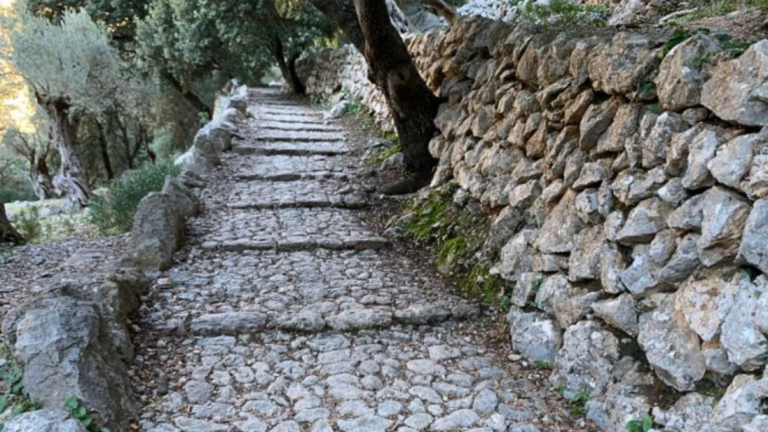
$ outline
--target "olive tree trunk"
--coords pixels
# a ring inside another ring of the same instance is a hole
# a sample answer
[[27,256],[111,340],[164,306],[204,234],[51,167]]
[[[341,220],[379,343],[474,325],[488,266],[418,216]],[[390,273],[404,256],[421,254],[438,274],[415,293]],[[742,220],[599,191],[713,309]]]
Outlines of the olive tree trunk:
[[401,37],[391,23],[387,6],[385,0],[354,0],[360,27],[365,39],[364,53],[372,80],[383,92],[388,103],[401,144],[406,167],[410,172],[421,175],[429,175],[436,162],[430,154],[428,148],[429,141],[438,133],[434,121],[438,111],[439,100],[429,89],[414,64]]
[[293,55],[288,58],[286,58],[283,44],[279,37],[274,37],[272,52],[277,62],[283,78],[291,90],[292,93],[296,95],[304,95],[306,90],[304,85],[301,81],[296,70],[296,62],[299,56],[297,55]]
[[53,181],[47,162],[45,155],[34,154],[30,163],[30,179],[33,185],[33,189],[37,197],[41,200],[49,199],[55,196]]
[[439,100],[429,89],[416,68],[402,39],[392,23],[386,0],[309,0],[315,7],[338,25],[359,51],[364,54],[369,70],[369,77],[380,89],[388,102],[399,137],[407,170],[423,180],[431,177],[431,172],[436,163],[428,151],[428,143],[438,132],[434,122],[438,110]]
[[24,239],[22,237],[15,229],[12,225],[7,217],[3,203],[0,203],[0,243],[7,243],[20,244],[24,243]]
[[77,135],[80,123],[80,115],[70,115],[70,106],[65,100],[59,99],[45,101],[44,107],[51,120],[51,131],[53,142],[57,149],[60,157],[60,170],[53,180],[53,184],[58,193],[66,196],[71,204],[81,208],[87,206],[91,196],[91,191],[86,172],[83,164],[78,153],[77,144]]

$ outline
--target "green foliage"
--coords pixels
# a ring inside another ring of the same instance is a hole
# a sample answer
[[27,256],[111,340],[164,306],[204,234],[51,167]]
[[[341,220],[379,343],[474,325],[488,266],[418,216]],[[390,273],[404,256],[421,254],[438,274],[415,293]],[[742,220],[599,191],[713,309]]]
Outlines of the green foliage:
[[657,96],[657,91],[656,84],[652,82],[647,82],[640,84],[634,96],[635,99],[640,100],[654,100]]
[[[682,24],[706,18],[723,16],[733,12],[739,9],[742,2],[739,0],[691,0],[689,5],[696,9],[689,13],[670,20],[669,23],[674,24]],[[749,9],[756,9],[764,12],[768,12],[768,1],[764,0],[748,0],[743,4]]]
[[110,432],[110,430],[104,427],[98,427],[94,418],[79,398],[72,396],[65,402],[64,409],[72,415],[72,417],[79,421],[89,432]]
[[728,52],[734,57],[739,56],[745,52],[749,48],[750,44],[746,42],[736,41],[731,36],[722,34],[720,35],[716,35],[715,37],[720,43],[723,49]]
[[694,57],[691,61],[691,65],[696,68],[699,69],[703,67],[704,65],[711,64],[713,56],[713,54],[711,53],[707,53],[702,56],[698,56]]
[[24,239],[32,243],[39,243],[43,234],[43,228],[38,208],[35,206],[27,206],[20,211],[15,217],[13,224],[14,226]]
[[151,192],[162,190],[166,176],[179,176],[181,169],[170,162],[153,165],[147,165],[133,172],[129,172],[124,177],[113,182],[107,193],[95,197],[91,202],[89,214],[90,222],[96,226],[102,234],[126,232],[132,227],[134,217],[140,201]]
[[401,147],[399,144],[395,144],[384,148],[380,150],[370,157],[365,160],[364,162],[369,165],[378,165],[390,157],[400,152],[401,152]]
[[626,432],[647,432],[653,429],[653,420],[650,416],[646,414],[642,418],[634,420],[628,422],[626,426]]
[[589,401],[589,392],[582,390],[577,392],[573,398],[569,400],[569,412],[574,415],[580,416],[585,414],[586,405]]
[[549,362],[538,360],[533,363],[533,367],[538,370],[549,370],[553,369],[553,365]]
[[117,54],[105,29],[93,21],[86,11],[64,12],[60,24],[54,24],[45,19],[30,14],[27,10],[25,1],[19,0],[14,17],[5,19],[3,23],[13,29],[9,34],[10,48],[9,60],[30,86],[38,97],[44,101],[65,100],[73,109],[101,112],[110,108],[117,91],[124,79]]
[[410,212],[412,216],[405,226],[408,235],[418,244],[428,247],[437,259],[438,267],[465,292],[490,305],[505,309],[509,307],[510,299],[505,293],[506,284],[500,277],[493,275],[478,257],[477,252],[481,249],[488,226],[487,218],[480,214],[472,214],[465,207],[453,205],[453,197],[456,190],[455,184],[432,192],[424,201],[411,203],[406,206],[406,212]]
[[675,29],[672,35],[665,43],[659,55],[663,59],[673,48],[691,37],[691,33],[687,30],[678,28],[679,29]]
[[610,11],[605,5],[586,5],[566,0],[552,0],[548,4],[542,5],[532,2],[527,3],[520,8],[520,20],[526,22],[541,26],[552,26],[559,29],[564,26],[573,27],[604,27],[606,24],[606,19],[610,15]]
[[[16,364],[9,351],[6,346],[0,346],[0,381],[4,390],[0,397],[0,414],[11,408],[11,417],[15,417],[23,413],[36,410],[37,406],[28,397],[23,385],[23,370]],[[0,423],[0,431],[4,428]]]

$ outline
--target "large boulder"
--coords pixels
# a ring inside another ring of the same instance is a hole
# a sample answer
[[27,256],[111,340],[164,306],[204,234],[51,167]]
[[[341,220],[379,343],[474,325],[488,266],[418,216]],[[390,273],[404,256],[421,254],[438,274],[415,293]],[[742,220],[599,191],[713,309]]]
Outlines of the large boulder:
[[4,426],[3,432],[88,432],[80,421],[71,418],[70,414],[62,410],[39,410],[20,415]]
[[704,84],[701,100],[703,104],[723,120],[747,126],[764,126],[768,120],[768,40],[762,40],[752,46],[742,55],[738,58],[720,63],[713,72],[713,76]]
[[121,260],[121,265],[142,270],[165,270],[171,267],[173,254],[181,245],[183,238],[185,226],[185,220],[182,214],[176,206],[173,198],[170,194],[154,192],[148,195],[141,201],[135,217],[130,240],[127,250]]
[[610,94],[629,94],[635,92],[648,74],[658,63],[657,52],[652,41],[640,34],[627,32],[618,32],[613,38],[609,46],[593,52],[589,59],[588,70],[595,89]]
[[112,317],[103,316],[99,303],[78,300],[71,297],[59,296],[37,300],[25,308],[23,314],[17,318],[13,327],[15,341],[12,347],[14,357],[23,368],[23,384],[31,399],[46,407],[62,407],[70,397],[75,396],[97,412],[102,423],[113,430],[128,430],[128,424],[135,415],[137,407],[133,399],[126,367],[110,336],[112,328]]
[[708,35],[702,34],[697,34],[676,46],[666,55],[659,68],[659,74],[656,81],[659,100],[663,108],[668,110],[677,111],[696,106],[700,104],[702,87],[707,77],[701,70],[701,64],[697,64],[695,60],[705,58],[718,52],[720,47],[716,39]]

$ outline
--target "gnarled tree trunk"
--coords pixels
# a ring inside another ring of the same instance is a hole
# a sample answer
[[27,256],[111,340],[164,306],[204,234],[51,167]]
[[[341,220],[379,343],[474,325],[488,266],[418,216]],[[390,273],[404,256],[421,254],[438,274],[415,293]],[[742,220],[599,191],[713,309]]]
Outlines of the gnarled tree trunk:
[[296,60],[298,59],[298,55],[291,56],[290,58],[286,59],[283,44],[279,37],[274,37],[272,52],[277,62],[284,79],[290,88],[292,93],[298,95],[305,95],[305,87],[298,75],[296,69]]
[[45,155],[34,154],[30,163],[30,179],[33,185],[33,188],[36,195],[41,200],[49,199],[55,196],[52,176],[51,176]]
[[438,111],[439,100],[429,89],[414,64],[401,37],[390,22],[387,6],[385,0],[354,0],[360,26],[365,39],[364,53],[372,79],[384,94],[390,108],[403,150],[405,165],[409,172],[424,176],[429,175],[436,162],[428,151],[428,143],[438,133],[434,121]]
[[210,119],[212,116],[212,109],[194,93],[184,88],[181,82],[169,73],[163,74],[163,78],[167,80],[169,84],[181,94],[184,99],[188,102],[199,112],[203,112],[207,114]]
[[43,105],[52,122],[51,131],[53,141],[59,153],[61,165],[59,173],[54,177],[53,184],[58,193],[65,195],[73,205],[81,208],[87,206],[91,196],[91,191],[86,172],[77,150],[77,134],[80,123],[80,116],[76,114],[72,115],[70,112],[71,106],[63,99],[44,100]]
[[24,239],[21,236],[15,229],[12,225],[7,217],[3,203],[0,203],[0,243],[7,243],[20,244],[24,243]]
[[415,66],[402,39],[392,24],[386,0],[357,0],[353,2],[342,0],[309,0],[315,7],[338,25],[359,51],[365,55],[369,70],[369,77],[384,94],[389,105],[400,140],[406,167],[419,181],[412,184],[408,189],[423,185],[431,176],[431,170],[437,163],[428,152],[428,145],[430,141],[438,132],[434,122],[438,110],[439,100],[428,88]]

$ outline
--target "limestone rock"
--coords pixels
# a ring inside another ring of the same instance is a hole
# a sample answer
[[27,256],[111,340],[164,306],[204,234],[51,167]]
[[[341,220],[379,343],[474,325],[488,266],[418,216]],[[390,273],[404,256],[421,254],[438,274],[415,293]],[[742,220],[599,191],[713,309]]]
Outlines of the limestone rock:
[[499,262],[492,268],[492,273],[499,274],[503,279],[514,281],[520,273],[532,271],[533,247],[532,249],[531,244],[538,234],[538,230],[527,228],[514,235],[501,250]]
[[707,191],[702,204],[703,208],[702,235],[698,243],[697,248],[701,262],[706,266],[711,266],[727,259],[734,257],[738,251],[742,233],[747,219],[750,213],[750,207],[739,195],[719,187],[715,187]]
[[623,253],[615,243],[604,243],[600,252],[600,282],[604,291],[611,294],[617,294],[624,291],[625,287],[621,279],[621,275],[627,266],[626,259]]
[[576,234],[582,230],[584,226],[583,221],[579,218],[574,209],[576,193],[572,191],[568,191],[546,220],[539,233],[535,245],[541,252],[548,253],[562,253],[569,252],[574,248]]
[[641,115],[643,109],[641,104],[627,104],[620,106],[617,110],[610,126],[604,134],[599,139],[597,146],[597,154],[616,152],[620,152],[624,150],[628,138],[634,136],[637,132]]
[[[735,416],[742,415],[754,416],[760,414],[763,401],[768,398],[768,377],[758,378],[751,375],[738,375],[729,386],[725,394],[716,404],[710,417],[710,423],[717,424]],[[745,423],[749,423],[748,419]]]
[[604,321],[611,326],[619,329],[631,336],[637,336],[639,330],[638,319],[636,309],[636,301],[632,295],[625,293],[616,298],[593,303],[592,308],[596,316]]
[[650,240],[660,231],[666,227],[666,219],[671,209],[669,205],[657,198],[650,198],[640,203],[630,212],[626,222],[616,238],[617,242],[628,245],[645,242]]
[[603,430],[621,432],[625,431],[628,422],[641,418],[647,415],[653,405],[652,397],[639,389],[648,388],[654,384],[653,378],[650,374],[637,372],[635,369],[625,373],[620,382],[610,384],[604,394],[599,394],[589,400],[586,405],[586,417]]
[[569,289],[560,291],[555,294],[552,300],[552,305],[553,313],[558,323],[561,328],[567,328],[584,318],[591,310],[592,305],[600,298],[601,292],[592,292],[581,288],[569,287]]
[[712,406],[714,402],[714,398],[695,393],[689,393],[682,396],[673,406],[666,410],[661,409],[657,407],[653,409],[653,417],[654,421],[669,430],[674,430],[682,432],[696,432],[701,430],[703,426],[707,423],[712,411]]
[[737,137],[729,141],[718,149],[715,157],[708,161],[707,167],[716,180],[720,183],[735,189],[741,188],[741,181],[749,172],[752,163],[754,142],[758,139],[758,134],[750,134]]
[[768,327],[768,313],[764,310],[768,304],[768,281],[765,276],[760,276],[753,283],[744,275],[736,275],[731,283],[731,290],[734,297],[732,306],[723,319],[720,339],[728,355],[729,360],[744,370],[749,371],[757,370],[765,366],[768,361],[765,357],[767,338],[764,332]]
[[600,256],[605,238],[602,226],[595,226],[584,230],[577,235],[576,246],[570,256],[569,267],[569,280],[574,282],[597,279],[600,275],[601,271],[600,266]]
[[664,112],[655,121],[647,136],[642,136],[641,149],[641,163],[644,168],[650,169],[666,163],[667,155],[673,136],[677,133],[681,132],[689,126],[680,115],[670,112]]
[[568,328],[563,338],[563,348],[558,352],[555,362],[555,369],[549,380],[555,385],[562,386],[567,390],[573,392],[586,391],[592,394],[601,394],[612,381],[614,365],[619,360],[619,341],[613,334],[606,330],[598,322],[589,320],[580,322]]
[[230,335],[242,333],[252,333],[263,329],[266,325],[266,317],[258,313],[242,312],[227,312],[229,313],[209,314],[202,315],[192,320],[190,324],[190,330],[195,334],[209,336]]
[[6,424],[2,431],[7,432],[87,432],[85,428],[80,421],[71,418],[70,414],[61,410],[40,410],[22,414]]
[[738,285],[733,284],[729,281],[724,280],[721,276],[715,273],[709,275],[703,279],[691,278],[680,287],[675,297],[675,309],[683,314],[691,329],[697,333],[703,341],[711,341],[720,333],[720,326],[733,306]]
[[702,88],[707,76],[700,70],[701,66],[695,64],[695,60],[717,53],[720,49],[718,42],[710,36],[703,34],[697,34],[674,47],[665,57],[659,68],[659,74],[656,80],[659,99],[663,109],[674,111],[681,111],[686,108],[698,106],[700,102]]
[[527,313],[518,308],[513,307],[507,316],[507,321],[510,325],[510,332],[512,347],[524,357],[531,361],[552,362],[555,358],[562,341],[561,331],[555,322],[542,313]]
[[582,150],[590,150],[596,146],[600,137],[611,125],[618,109],[618,101],[614,98],[597,105],[592,105],[588,108],[581,121],[580,125],[581,135],[579,145]]
[[589,59],[588,70],[595,89],[610,94],[629,94],[635,92],[641,83],[642,79],[657,65],[658,61],[652,42],[644,36],[637,33],[623,32],[618,32],[613,38],[609,46],[599,50],[595,50]]
[[62,407],[71,396],[77,396],[89,407],[94,409],[109,427],[115,430],[127,430],[129,421],[134,417],[136,410],[125,365],[109,339],[103,336],[108,330],[106,318],[101,315],[97,304],[68,297],[51,297],[35,302],[34,307],[27,308],[15,327],[16,339],[12,352],[24,370],[23,384],[31,399],[39,402],[45,407]]
[[768,274],[768,199],[762,199],[754,203],[754,206],[746,222],[742,240],[739,250],[739,256],[752,265],[758,268],[764,273]]
[[689,326],[683,315],[679,312],[675,311],[674,296],[670,296],[659,308],[640,316],[640,331],[638,337],[638,342],[645,352],[649,363],[662,381],[680,391],[690,391],[698,381],[703,378],[706,372],[706,366],[704,357],[702,353],[698,336]]
[[699,189],[711,185],[714,181],[707,167],[708,162],[715,156],[716,151],[720,144],[717,134],[711,130],[704,130],[693,138],[690,144],[688,158],[687,168],[682,179],[683,186],[691,190]]
[[141,270],[164,270],[171,267],[173,254],[181,245],[185,227],[185,220],[174,204],[174,200],[169,194],[153,192],[142,199],[137,210],[131,234],[131,239],[127,250],[122,259],[122,265],[137,268]]
[[740,124],[746,126],[764,126],[768,120],[768,82],[768,41],[763,40],[753,45],[742,55],[738,58],[720,63],[713,71],[713,75],[704,85],[702,95],[702,104],[708,108],[723,120]]

